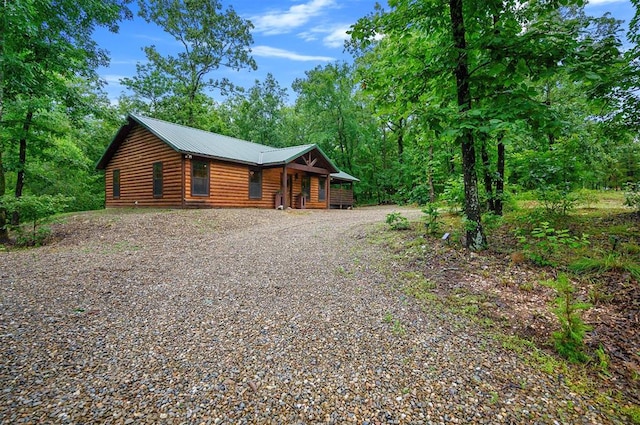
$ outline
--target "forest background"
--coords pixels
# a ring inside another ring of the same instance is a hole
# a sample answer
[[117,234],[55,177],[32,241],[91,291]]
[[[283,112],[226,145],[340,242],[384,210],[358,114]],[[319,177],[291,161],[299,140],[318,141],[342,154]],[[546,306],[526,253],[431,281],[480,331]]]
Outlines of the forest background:
[[588,17],[583,1],[486,2],[393,0],[354,23],[345,46],[354,61],[331,63],[311,69],[291,84],[295,100],[289,101],[289,92],[270,73],[249,88],[236,87],[219,73],[226,68],[242,72],[257,68],[251,49],[253,24],[216,0],[141,0],[135,8],[141,18],[162,28],[181,46],[178,54],[167,54],[150,45],[144,49],[147,60],[138,64],[136,75],[120,81],[127,89],[116,102],[109,101],[97,70],[109,62],[109,53],[96,43],[93,33],[101,27],[116,32],[120,22],[132,18],[131,2],[118,0],[4,1],[0,33],[0,197],[0,237],[6,238],[8,222],[19,223],[16,199],[47,199],[52,209],[71,211],[98,209],[104,207],[104,179],[94,166],[127,114],[132,112],[278,147],[316,142],[341,168],[362,180],[355,187],[358,204],[409,203],[424,205],[440,201],[459,206],[465,216],[465,244],[474,250],[486,246],[482,214],[501,215],[515,195],[527,192],[543,201],[569,199],[582,189],[624,189],[640,180],[638,0],[632,0],[636,13],[628,26],[610,16]]

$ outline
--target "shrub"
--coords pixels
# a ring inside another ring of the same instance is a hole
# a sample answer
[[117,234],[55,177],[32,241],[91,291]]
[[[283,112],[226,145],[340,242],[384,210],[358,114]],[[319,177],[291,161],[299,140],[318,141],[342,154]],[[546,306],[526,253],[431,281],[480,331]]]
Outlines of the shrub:
[[463,210],[465,200],[464,183],[462,177],[449,179],[445,184],[444,190],[440,197],[446,203],[449,208],[450,212],[459,212]]
[[519,236],[518,241],[523,246],[523,250],[528,257],[536,263],[543,266],[554,265],[553,258],[564,251],[571,249],[577,249],[589,245],[588,235],[584,234],[580,237],[571,235],[568,229],[557,230],[550,226],[550,222],[542,222],[530,232],[530,237],[524,236]]
[[49,228],[37,227],[43,222],[51,216],[64,210],[72,199],[61,195],[42,195],[38,196],[34,195],[24,195],[18,198],[10,195],[6,195],[0,199],[0,206],[6,210],[8,217],[17,212],[20,218],[23,222],[28,222],[32,227],[31,232],[25,232],[24,229],[18,226],[13,229],[17,234],[16,244],[24,246],[41,245],[50,233]]
[[590,308],[591,304],[581,302],[575,298],[575,287],[565,274],[559,274],[556,280],[547,281],[542,283],[556,290],[557,297],[554,302],[555,306],[553,311],[560,323],[560,330],[552,334],[554,345],[558,353],[573,363],[580,363],[588,361],[589,357],[584,351],[584,338],[587,331],[592,329],[582,321],[582,312]]
[[576,192],[571,192],[567,186],[561,186],[549,185],[551,186],[546,186],[536,191],[538,199],[541,203],[548,216],[565,216],[576,208],[580,201],[580,195]]
[[386,222],[390,227],[391,229],[396,230],[406,230],[410,228],[410,226],[407,218],[403,216],[398,212],[394,212],[386,215]]
[[627,183],[625,190],[625,200],[624,205],[634,209],[640,215],[640,182],[636,183]]
[[440,218],[440,214],[437,207],[433,204],[429,203],[421,210],[425,215],[424,219],[425,223],[426,230],[428,233],[433,235],[438,233],[441,227]]
[[598,203],[599,197],[599,192],[595,190],[585,189],[587,188],[583,188],[576,191],[575,193],[577,197],[577,204],[585,207],[590,209],[594,207]]
[[488,212],[482,215],[482,220],[483,226],[485,230],[496,230],[502,225],[503,221],[503,217],[495,214],[491,212]]

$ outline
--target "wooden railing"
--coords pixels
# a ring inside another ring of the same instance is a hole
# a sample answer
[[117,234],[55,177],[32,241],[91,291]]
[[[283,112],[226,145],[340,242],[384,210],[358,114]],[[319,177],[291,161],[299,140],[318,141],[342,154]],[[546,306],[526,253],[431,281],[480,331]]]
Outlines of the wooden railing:
[[353,206],[353,189],[338,188],[330,187],[330,205],[333,207],[344,208]]

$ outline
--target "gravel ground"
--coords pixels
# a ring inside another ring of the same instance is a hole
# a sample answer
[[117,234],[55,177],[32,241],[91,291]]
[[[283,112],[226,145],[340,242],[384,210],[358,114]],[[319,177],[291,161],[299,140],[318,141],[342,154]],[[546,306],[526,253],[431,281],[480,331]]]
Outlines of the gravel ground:
[[[532,369],[465,319],[418,304],[389,289],[390,283],[375,267],[383,253],[365,240],[368,225],[382,222],[390,208],[366,208],[346,211],[197,210],[193,211],[111,211],[73,216],[55,229],[66,237],[39,249],[0,253],[0,419],[2,423],[269,423],[278,424],[319,423],[400,424],[481,423],[612,423],[591,401],[571,392],[558,378]],[[421,215],[417,210],[406,210],[404,216]]]

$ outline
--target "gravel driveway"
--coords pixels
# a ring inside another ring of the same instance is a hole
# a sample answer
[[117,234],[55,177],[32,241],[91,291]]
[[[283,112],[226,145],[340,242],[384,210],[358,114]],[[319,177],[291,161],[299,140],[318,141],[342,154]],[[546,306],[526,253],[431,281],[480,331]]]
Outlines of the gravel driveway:
[[[533,370],[466,319],[415,302],[390,289],[390,279],[376,268],[383,253],[365,240],[369,225],[383,222],[390,208],[365,208],[348,211],[199,210],[189,211],[108,212],[74,215],[56,229],[67,237],[47,247],[0,254],[0,419],[4,424],[27,423],[351,423],[366,424],[399,423],[612,423],[586,400],[570,392],[556,377]],[[418,210],[405,210],[403,215],[419,217]]]

